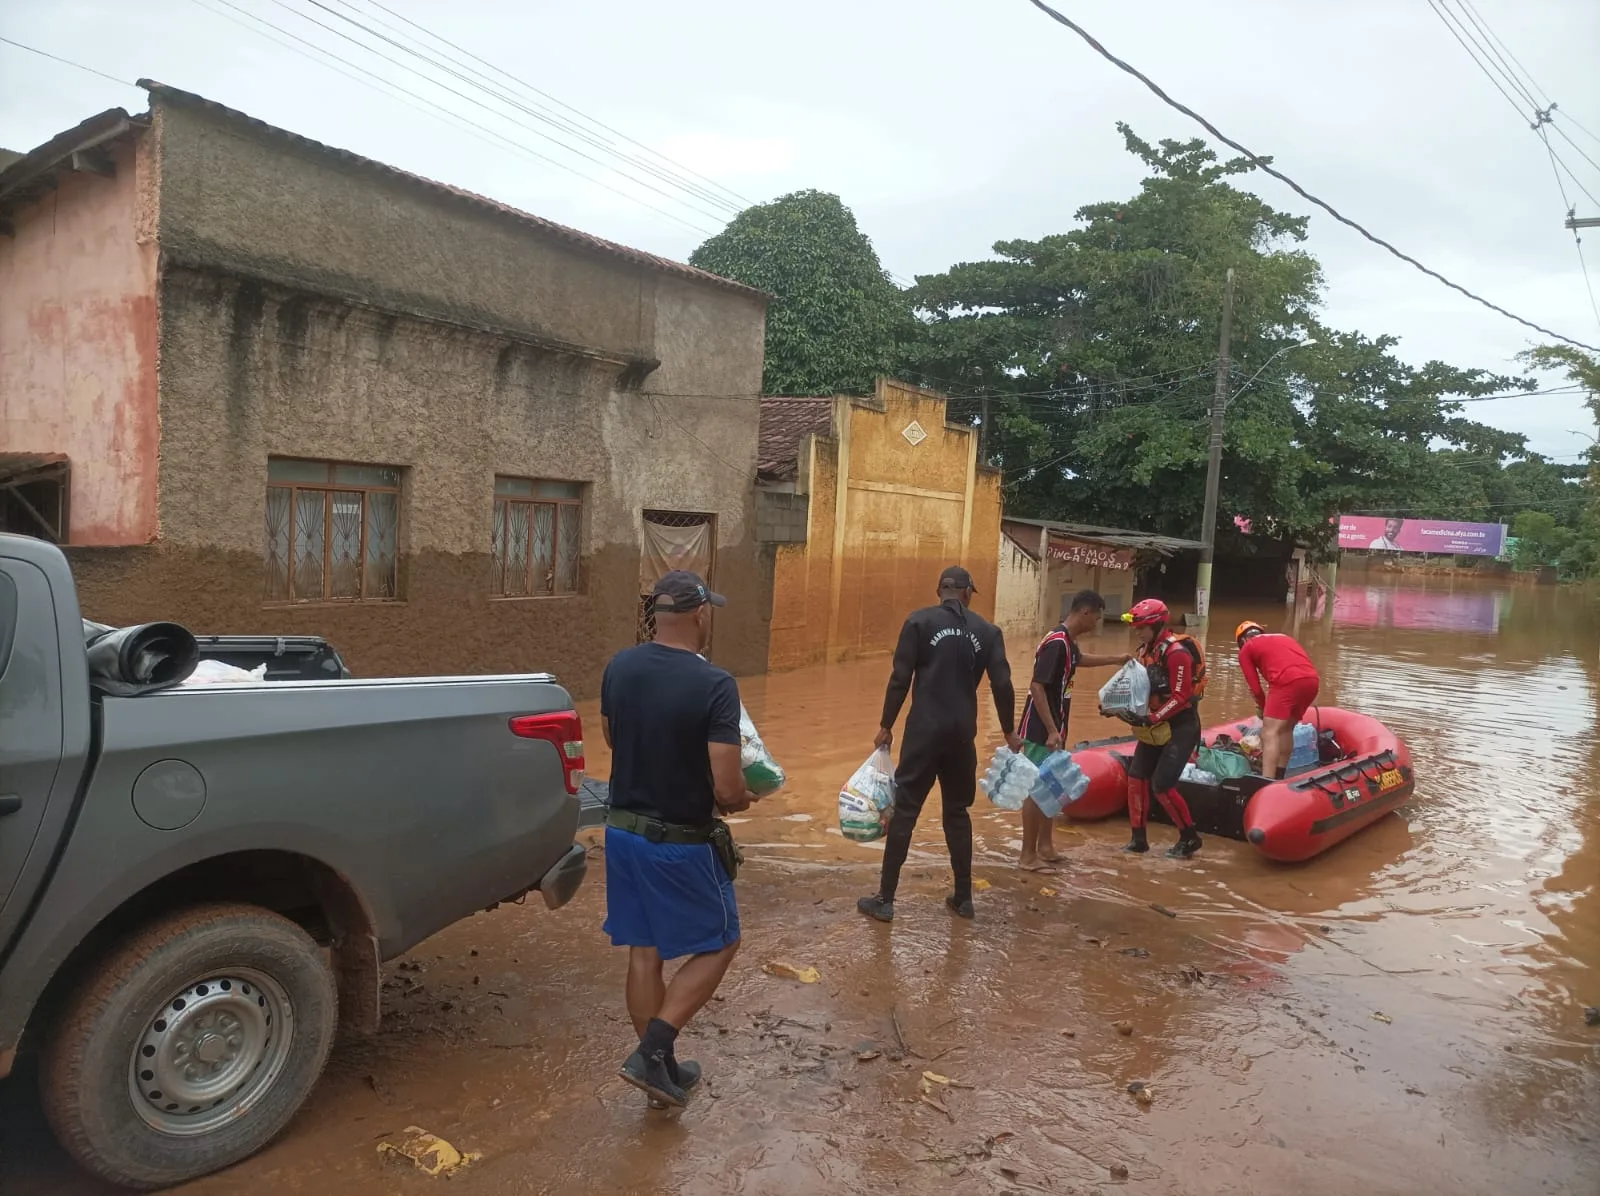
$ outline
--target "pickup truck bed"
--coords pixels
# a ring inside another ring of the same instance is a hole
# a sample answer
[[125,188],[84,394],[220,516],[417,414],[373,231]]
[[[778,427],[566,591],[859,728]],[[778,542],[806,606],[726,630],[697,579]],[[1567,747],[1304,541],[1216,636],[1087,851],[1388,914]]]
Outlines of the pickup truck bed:
[[[472,913],[537,890],[551,909],[568,903],[585,877],[586,853],[573,836],[603,813],[597,793],[582,794],[582,728],[568,693],[549,675],[274,681],[99,692],[68,563],[52,544],[0,534],[0,1078],[22,1048],[39,1048],[42,1103],[57,1137],[82,1165],[116,1184],[161,1188],[224,1167],[256,1151],[286,1126],[316,1083],[339,1023],[359,1032],[378,1026],[379,964]],[[293,670],[346,671],[323,642],[307,638]],[[206,654],[284,652],[274,637],[223,637]],[[161,640],[193,664],[188,632],[166,625]]]

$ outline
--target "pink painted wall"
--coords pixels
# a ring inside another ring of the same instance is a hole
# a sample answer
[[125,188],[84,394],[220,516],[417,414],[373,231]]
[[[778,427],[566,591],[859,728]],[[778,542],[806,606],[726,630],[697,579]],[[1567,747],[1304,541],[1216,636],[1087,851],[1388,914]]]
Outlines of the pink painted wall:
[[147,134],[108,147],[116,163],[115,177],[63,172],[58,189],[13,215],[14,237],[0,237],[0,450],[68,454],[71,465],[69,544],[88,546],[148,544],[157,537],[157,476],[160,433],[157,380],[156,255],[153,212],[155,194],[153,141]]

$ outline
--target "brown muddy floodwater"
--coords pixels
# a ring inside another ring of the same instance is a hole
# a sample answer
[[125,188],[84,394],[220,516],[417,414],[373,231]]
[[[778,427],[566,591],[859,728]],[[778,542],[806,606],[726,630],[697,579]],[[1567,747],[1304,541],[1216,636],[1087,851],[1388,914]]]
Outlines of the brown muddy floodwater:
[[[702,1060],[709,1081],[681,1116],[649,1112],[613,1072],[632,1044],[621,1001],[622,959],[603,939],[603,852],[574,905],[553,915],[534,904],[473,918],[440,935],[389,972],[384,1033],[342,1045],[307,1110],[276,1145],[228,1173],[187,1186],[192,1196],[419,1193],[446,1182],[458,1196],[547,1193],[952,1193],[1573,1194],[1600,1193],[1600,1029],[1585,1026],[1583,1006],[1600,1004],[1600,604],[1576,590],[1354,581],[1329,610],[1225,609],[1214,616],[1206,723],[1249,712],[1227,632],[1245,616],[1301,636],[1323,671],[1322,700],[1381,716],[1409,743],[1419,780],[1413,803],[1320,858],[1298,866],[1272,865],[1243,844],[1211,838],[1193,862],[1119,855],[1127,828],[1117,822],[1058,829],[1067,860],[1060,877],[1019,873],[1017,818],[978,801],[979,920],[954,922],[939,904],[949,882],[934,801],[924,817],[892,929],[863,921],[852,903],[874,888],[882,846],[847,843],[834,827],[836,790],[871,749],[887,660],[742,680],[743,697],[791,782],[736,827],[751,861],[739,882],[746,946],[719,998],[684,1035],[679,1053]],[[97,1192],[48,1141],[33,1099],[15,1082],[4,1093],[0,1190],[8,1195]],[[380,1162],[377,1144],[417,1124],[483,1156],[447,1182]],[[1075,740],[1111,733],[1092,710],[1103,670],[1082,678],[1070,730]],[[818,968],[814,986],[764,974],[770,960]],[[1011,655],[1023,680],[1032,643],[1013,642]],[[1120,650],[1127,633],[1112,629],[1091,650]],[[1146,1106],[1127,1092],[1136,1081],[1154,1093]],[[981,735],[999,742],[991,710]]]

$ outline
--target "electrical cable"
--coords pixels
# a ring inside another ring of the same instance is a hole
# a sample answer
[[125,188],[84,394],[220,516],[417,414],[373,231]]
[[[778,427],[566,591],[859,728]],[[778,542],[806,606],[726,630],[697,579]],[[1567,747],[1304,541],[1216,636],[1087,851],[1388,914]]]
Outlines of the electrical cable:
[[615,166],[572,146],[558,138],[533,127],[478,99],[411,66],[314,17],[295,8],[284,0],[270,0],[274,5],[342,39],[350,42],[366,52],[482,109],[607,170],[613,170],[636,185],[645,188],[712,220],[722,222],[723,216],[707,211],[668,191],[626,173]]
[[[501,90],[481,72],[468,67],[470,75],[454,69],[423,52],[330,7],[321,0],[303,0],[312,6],[429,65],[541,122],[549,125],[604,153],[609,154],[702,201],[721,206],[731,212],[739,211],[737,205],[695,184],[687,183],[669,171],[614,148],[610,143],[565,119],[525,103]],[[338,0],[347,7],[353,7],[348,0]],[[721,219],[716,214],[701,211],[706,215]],[[601,165],[607,165],[597,159],[590,159]],[[368,45],[369,52],[378,53]]]
[[1285,184],[1304,199],[1325,211],[1336,220],[1421,272],[1482,306],[1537,332],[1590,352],[1600,352],[1600,348],[1564,335],[1518,315],[1479,295],[1400,250],[1310,192],[1237,141],[1225,135],[1212,123],[1193,109],[1173,99],[1156,83],[1133,66],[1114,55],[1087,31],[1042,0],[1029,0],[1035,7],[1075,33],[1100,55],[1121,70],[1137,79],[1167,105],[1191,118],[1218,140],[1251,159],[1256,168]]
[[426,105],[435,111],[427,114],[447,118],[481,140],[487,137],[528,157],[547,164],[668,218],[703,235],[709,235],[711,231],[659,206],[605,182],[515,140],[348,59],[314,43],[226,0],[214,1],[294,42],[383,84],[381,88],[356,78],[345,71],[263,30],[244,24],[238,18],[217,10],[204,0],[193,0],[197,5],[303,57],[418,111],[425,111],[418,104]]
[[586,114],[555,96],[519,79],[486,59],[430,30],[377,0],[365,0],[371,6],[384,12],[451,49],[460,53],[601,129],[622,139],[686,173],[725,192],[743,206],[755,206],[755,201],[673,159],[613,127]]
[[33,54],[125,86],[136,88],[137,84],[132,81],[119,78],[113,75],[6,37],[0,35],[0,43],[4,43]]

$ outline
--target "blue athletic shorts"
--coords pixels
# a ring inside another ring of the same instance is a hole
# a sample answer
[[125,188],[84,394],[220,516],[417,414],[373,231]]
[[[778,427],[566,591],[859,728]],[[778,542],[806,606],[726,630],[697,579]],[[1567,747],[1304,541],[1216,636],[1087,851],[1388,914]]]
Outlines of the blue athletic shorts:
[[605,837],[607,912],[604,929],[616,947],[655,947],[664,960],[716,952],[740,940],[740,925],[734,886],[710,844],[679,844],[653,843],[639,835],[608,826]]

